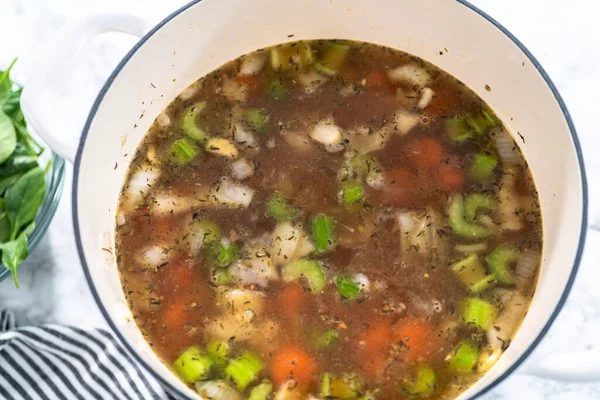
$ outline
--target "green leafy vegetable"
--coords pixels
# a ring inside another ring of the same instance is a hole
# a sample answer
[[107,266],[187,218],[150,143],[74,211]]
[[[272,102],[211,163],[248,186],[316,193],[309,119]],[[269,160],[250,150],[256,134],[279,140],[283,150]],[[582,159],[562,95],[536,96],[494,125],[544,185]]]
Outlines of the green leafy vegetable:
[[334,220],[330,217],[326,215],[319,215],[314,217],[311,224],[312,235],[315,243],[315,251],[317,254],[325,252],[334,248],[337,243],[337,239]]
[[0,163],[4,162],[9,158],[16,148],[17,142],[17,137],[15,129],[13,124],[10,118],[0,109]]
[[21,228],[33,221],[39,208],[43,202],[45,186],[45,177],[44,172],[40,167],[36,167],[25,174],[18,179],[15,184],[7,189],[5,195],[5,211],[11,223],[11,231],[10,240],[16,239]]
[[339,275],[336,280],[338,291],[341,296],[348,299],[354,299],[358,295],[360,291],[360,287],[358,283],[348,276],[344,275]]

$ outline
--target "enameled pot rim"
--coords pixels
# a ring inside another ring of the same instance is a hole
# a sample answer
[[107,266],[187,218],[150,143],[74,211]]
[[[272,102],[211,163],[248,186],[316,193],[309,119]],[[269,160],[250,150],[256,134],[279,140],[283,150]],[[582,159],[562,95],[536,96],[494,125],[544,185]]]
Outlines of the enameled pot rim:
[[[490,16],[465,0],[453,0],[478,14],[499,30],[513,42],[528,58],[535,67],[553,94],[562,112],[570,131],[577,155],[581,177],[583,206],[579,242],[575,259],[569,278],[560,299],[545,325],[539,334],[531,344],[505,372],[497,377],[487,386],[470,399],[472,400],[488,392],[502,382],[522,364],[546,335],[565,303],[572,288],[580,263],[584,247],[588,223],[588,189],[581,146],[578,137],[573,121],[562,98],[553,82],[535,57],[512,33]],[[138,363],[148,371],[170,392],[182,398],[188,397],[177,389],[164,377],[159,375],[138,355],[112,321],[106,308],[102,303],[90,273],[90,270],[83,251],[78,213],[78,201],[77,196],[80,170],[83,150],[91,125],[104,98],[117,76],[137,51],[158,31],[170,21],[202,0],[194,0],[174,12],[159,23],[136,44],[121,61],[112,73],[99,93],[91,109],[82,133],[74,165],[74,173],[72,193],[72,214],[77,248],[86,279],[97,304],[110,327],[121,342],[130,352]]]

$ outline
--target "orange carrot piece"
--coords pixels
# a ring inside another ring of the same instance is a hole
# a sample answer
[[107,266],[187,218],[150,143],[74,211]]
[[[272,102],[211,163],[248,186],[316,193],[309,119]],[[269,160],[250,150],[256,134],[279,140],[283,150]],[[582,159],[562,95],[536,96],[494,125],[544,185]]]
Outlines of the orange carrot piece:
[[364,342],[362,350],[362,360],[365,367],[365,374],[371,378],[376,378],[384,369],[389,359],[389,350],[392,340],[392,329],[389,321],[379,318],[370,322],[367,329],[359,341]]
[[400,344],[404,350],[402,354],[405,359],[409,361],[425,361],[434,354],[440,343],[432,324],[422,319],[405,319],[398,322],[393,329],[393,337],[396,344]]
[[428,137],[417,137],[410,141],[407,145],[408,152],[407,157],[409,162],[416,168],[433,168],[439,166],[445,153],[443,146],[435,139]]
[[163,314],[163,322],[165,327],[168,332],[172,332],[181,329],[189,320],[189,316],[186,310],[186,302],[182,299],[176,299],[174,303],[169,304],[166,308]]
[[309,354],[299,347],[295,345],[289,345],[281,348],[274,356],[272,360],[272,375],[275,385],[278,386],[290,379],[294,379],[298,386],[303,389],[310,390],[314,383],[317,370],[317,366],[316,362]]
[[281,309],[287,313],[298,313],[303,304],[307,297],[303,287],[299,284],[294,283],[290,284],[286,284],[283,288],[279,294],[279,302]]
[[464,184],[465,178],[464,173],[462,169],[456,166],[448,165],[442,165],[439,170],[438,176],[439,182],[443,188],[449,191],[453,191],[459,189]]

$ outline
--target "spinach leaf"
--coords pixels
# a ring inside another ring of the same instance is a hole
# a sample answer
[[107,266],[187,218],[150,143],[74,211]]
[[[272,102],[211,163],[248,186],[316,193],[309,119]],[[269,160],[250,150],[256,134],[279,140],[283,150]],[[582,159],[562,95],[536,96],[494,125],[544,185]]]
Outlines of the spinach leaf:
[[17,144],[17,138],[16,131],[13,125],[12,121],[4,112],[0,110],[0,164],[4,163],[11,155],[15,149]]
[[22,93],[22,88],[19,88],[8,95],[5,99],[2,105],[1,110],[14,121],[24,126],[26,126],[25,118],[20,107],[20,101]]
[[28,228],[19,235],[17,239],[4,243],[0,243],[0,249],[2,252],[2,263],[11,273],[16,286],[17,288],[21,287],[17,275],[17,271],[22,262],[28,257],[28,247],[27,236],[33,231],[34,223],[32,223]]
[[14,184],[5,191],[5,205],[6,213],[11,224],[11,231],[10,240],[14,240],[18,236],[20,229],[33,221],[39,208],[43,202],[45,190],[45,175],[43,170],[38,166],[25,173]]
[[4,209],[4,199],[0,197],[0,243],[6,242],[10,237],[10,223]]
[[10,72],[15,63],[16,63],[17,59],[15,58],[10,65],[6,71],[0,71],[0,106],[4,103],[6,98],[12,93],[13,82],[10,78]]
[[23,147],[18,147],[11,156],[4,164],[0,164],[0,178],[7,177],[20,173],[26,172],[39,165],[37,159],[38,156],[34,153],[32,155],[30,150]]
[[[6,189],[17,181],[23,173],[18,173],[5,177],[0,177],[0,196],[3,196]],[[4,201],[1,197],[0,200]],[[1,239],[0,242],[2,242]]]

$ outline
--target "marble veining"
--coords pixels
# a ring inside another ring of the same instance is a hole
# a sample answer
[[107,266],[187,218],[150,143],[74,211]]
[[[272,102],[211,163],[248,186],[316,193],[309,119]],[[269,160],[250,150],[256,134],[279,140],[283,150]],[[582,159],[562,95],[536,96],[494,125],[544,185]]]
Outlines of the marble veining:
[[[600,141],[597,124],[600,86],[600,44],[600,25],[597,20],[600,4],[589,0],[573,0],[569,2],[557,0],[500,1],[472,0],[473,4],[487,12],[517,36],[540,61],[561,92],[573,117],[583,146],[590,187],[590,224],[600,227],[599,185],[600,159],[595,153]],[[47,234],[33,254],[20,270],[21,289],[15,289],[10,279],[0,283],[0,307],[14,309],[19,324],[59,323],[86,326],[106,326],[87,286],[76,250],[72,224],[70,200],[72,169],[68,167],[65,194]],[[600,258],[600,232],[591,230],[580,271],[568,302],[547,336],[521,368],[501,385],[485,396],[485,400],[515,399],[582,400],[600,399],[600,382],[580,383],[558,382],[527,374],[548,355],[572,350],[588,350],[600,352],[600,344],[597,334],[600,330],[600,272],[598,265]],[[116,10],[134,10],[156,21],[183,4],[186,0],[106,0],[100,1],[56,0],[0,0],[1,16],[0,37],[7,38],[0,47],[0,67],[6,66],[14,56],[26,57],[34,51],[39,42],[53,33],[67,21],[94,8]],[[60,101],[59,108],[76,133],[80,131],[92,101],[108,75],[124,54],[134,43],[133,39],[109,34],[94,40],[83,53],[80,64],[74,72],[71,84],[79,92]]]

